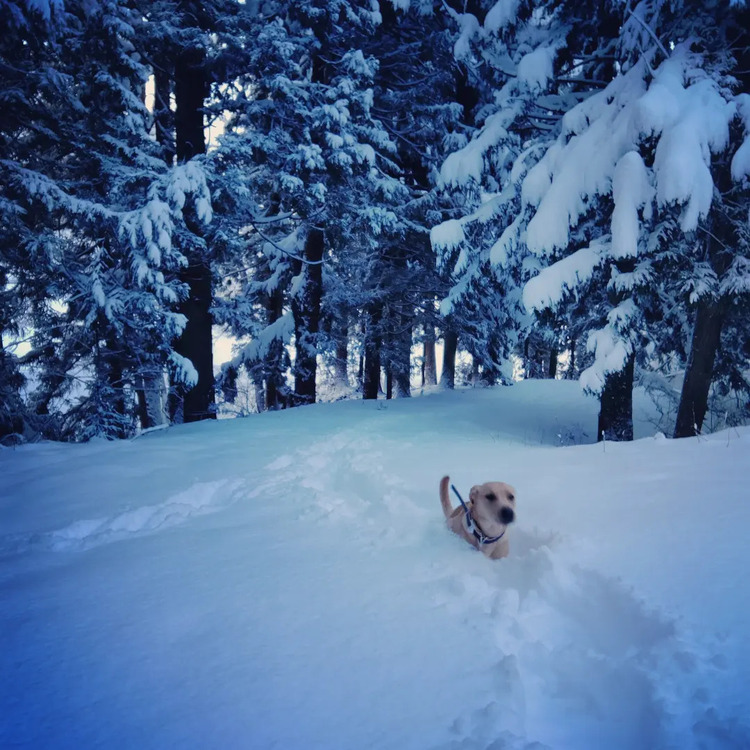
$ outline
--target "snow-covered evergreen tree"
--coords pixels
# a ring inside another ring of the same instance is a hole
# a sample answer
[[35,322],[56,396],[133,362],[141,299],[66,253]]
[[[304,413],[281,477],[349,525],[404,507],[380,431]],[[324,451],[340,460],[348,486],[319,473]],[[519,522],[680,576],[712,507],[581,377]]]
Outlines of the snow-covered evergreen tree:
[[[557,3],[540,4],[525,17],[522,3],[495,3],[483,22],[461,16],[464,44],[459,51],[486,61],[509,78],[495,95],[497,103],[478,134],[443,165],[446,182],[458,186],[466,196],[475,189],[477,210],[433,230],[433,244],[446,250],[445,257],[457,273],[457,283],[445,304],[453,308],[490,267],[514,289],[523,288],[523,304],[527,312],[566,318],[575,304],[577,336],[585,333],[591,360],[580,376],[583,387],[601,396],[600,431],[618,439],[632,437],[630,397],[636,353],[644,360],[667,339],[662,321],[675,321],[674,307],[689,277],[706,279],[706,223],[721,194],[736,194],[737,189],[719,178],[721,160],[732,150],[729,136],[742,102],[734,97],[730,75],[733,64],[727,32],[742,25],[723,22],[728,7],[642,2],[633,10],[612,3],[602,20],[601,8]],[[486,50],[509,28],[504,57]],[[730,242],[743,254],[739,221]],[[602,22],[611,35],[591,33],[591,24]],[[671,273],[683,280],[677,286],[664,283]],[[523,322],[520,308],[508,317]],[[709,290],[705,283],[693,302]]]
[[473,4],[475,13],[452,13],[459,31],[454,47],[455,58],[463,65],[477,101],[473,109],[476,132],[452,134],[455,150],[441,166],[441,181],[455,203],[453,218],[433,229],[431,242],[440,253],[441,264],[454,283],[441,308],[461,333],[463,343],[490,380],[509,377],[509,354],[520,347],[531,320],[520,302],[521,281],[529,275],[523,239],[528,212],[520,190],[522,180],[557,134],[562,115],[612,76],[611,53],[615,43],[610,18],[586,4],[503,2]]
[[53,6],[48,17],[30,10],[2,40],[4,109],[2,149],[3,171],[0,206],[3,216],[2,251],[6,281],[26,302],[15,323],[31,335],[31,349],[21,361],[34,380],[27,399],[29,426],[47,436],[82,439],[98,434],[114,437],[126,435],[135,427],[136,391],[144,377],[170,362],[189,380],[192,369],[174,353],[170,344],[185,322],[171,310],[181,290],[172,278],[184,259],[171,243],[179,205],[191,191],[205,197],[205,183],[187,167],[170,174],[149,135],[150,117],[144,105],[144,88],[148,74],[135,48],[142,15],[116,2],[71,3]]
[[379,237],[377,259],[368,278],[374,293],[369,317],[378,319],[378,326],[370,326],[373,335],[381,341],[382,364],[386,374],[386,395],[410,395],[411,345],[420,330],[433,331],[439,320],[434,303],[447,289],[438,271],[428,235],[429,228],[441,217],[446,204],[438,187],[439,166],[449,151],[448,133],[460,128],[463,110],[456,93],[456,77],[459,72],[452,54],[454,35],[453,23],[439,2],[381,3],[382,22],[371,39],[368,51],[379,61],[375,82],[375,111],[397,147],[394,159],[400,178],[399,192],[378,197],[397,216],[397,223]]
[[[613,423],[606,420],[608,388],[622,391],[619,403],[629,403],[634,357],[655,347],[664,350],[666,310],[682,302],[683,316],[690,314],[687,303],[698,303],[697,332],[701,324],[701,298],[719,299],[719,279],[733,268],[743,274],[745,252],[739,231],[746,219],[730,218],[724,199],[738,193],[728,178],[728,156],[733,149],[730,134],[738,109],[729,75],[733,63],[715,7],[709,12],[687,5],[678,16],[683,26],[660,25],[657,9],[644,2],[623,26],[623,67],[630,58],[636,60],[602,91],[570,111],[563,120],[563,132],[523,182],[523,191],[534,212],[526,228],[526,246],[545,266],[523,291],[527,308],[550,309],[594,279],[596,288],[608,290],[598,306],[593,330],[588,333],[588,347],[595,360],[581,375],[583,387],[603,397],[600,433],[609,429],[614,437],[632,437],[632,420],[618,421],[617,407]],[[705,410],[708,381],[701,406],[691,407],[691,423],[700,426]],[[699,368],[710,373],[719,333],[715,328],[713,350]],[[643,52],[624,54],[634,37]],[[675,38],[657,42],[663,28],[670,28]],[[587,230],[592,214],[598,219],[594,231]],[[689,363],[696,360],[695,336]],[[704,43],[692,35],[700,28]]]
[[[216,179],[223,185],[216,198],[234,206],[231,213],[242,230],[248,276],[230,305],[253,311],[255,323],[229,314],[236,333],[253,335],[253,340],[236,361],[257,364],[268,356],[280,364],[278,344],[295,343],[293,401],[303,403],[314,401],[318,355],[325,347],[320,325],[322,314],[330,332],[332,320],[345,325],[349,312],[363,302],[359,292],[332,279],[338,268],[351,278],[351,269],[360,269],[359,286],[365,281],[367,266],[377,242],[395,228],[399,218],[391,207],[409,193],[396,179],[395,145],[373,111],[373,83],[379,63],[363,50],[381,18],[375,5],[347,3],[269,3],[248,28],[248,59],[246,73],[238,79],[235,97],[224,105],[232,112],[227,133],[214,157]],[[323,285],[342,296],[337,300],[323,293]]]

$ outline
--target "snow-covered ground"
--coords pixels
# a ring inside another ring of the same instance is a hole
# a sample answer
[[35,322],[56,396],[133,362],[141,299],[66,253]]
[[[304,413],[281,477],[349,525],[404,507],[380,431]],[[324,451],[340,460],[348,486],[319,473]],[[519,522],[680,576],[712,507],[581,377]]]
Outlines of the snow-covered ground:
[[[706,438],[675,441],[652,435],[645,400],[638,401],[637,442],[594,445],[596,403],[580,395],[577,383],[523,382],[509,388],[443,393],[393,402],[343,402],[156,432],[129,442],[29,446],[0,452],[0,748],[281,748],[285,750],[573,748],[750,748],[750,654],[747,620],[750,613],[748,463],[750,428],[731,429]],[[506,480],[517,488],[519,521],[512,530],[510,558],[490,562],[445,529],[436,488],[444,472],[464,491],[482,480]]]

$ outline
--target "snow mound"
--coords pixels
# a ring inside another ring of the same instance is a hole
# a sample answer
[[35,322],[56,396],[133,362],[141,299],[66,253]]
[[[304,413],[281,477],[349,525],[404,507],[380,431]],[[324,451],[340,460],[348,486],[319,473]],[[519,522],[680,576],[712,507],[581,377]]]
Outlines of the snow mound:
[[107,518],[81,519],[54,531],[27,537],[10,537],[0,547],[0,554],[12,547],[17,551],[30,547],[59,551],[84,550],[96,546],[124,539],[133,534],[152,532],[180,524],[192,517],[218,511],[231,498],[237,495],[244,483],[240,481],[223,480],[214,482],[196,483],[187,490],[178,493],[162,503],[137,507]]
[[[745,490],[750,429],[733,430],[697,440],[669,441],[650,424],[655,414],[641,393],[636,393],[636,443],[590,445],[596,430],[596,402],[583,396],[577,383],[542,381],[388,402],[342,402],[156,432],[130,443],[30,446],[0,453],[1,594],[0,747],[206,748],[525,748],[739,748],[750,743],[746,689],[750,658],[745,628],[750,595],[743,578],[750,562],[745,536],[750,516]],[[489,479],[508,480],[518,489],[518,521],[510,530],[511,557],[491,562],[446,529],[438,497],[438,480],[446,473],[462,491]]]

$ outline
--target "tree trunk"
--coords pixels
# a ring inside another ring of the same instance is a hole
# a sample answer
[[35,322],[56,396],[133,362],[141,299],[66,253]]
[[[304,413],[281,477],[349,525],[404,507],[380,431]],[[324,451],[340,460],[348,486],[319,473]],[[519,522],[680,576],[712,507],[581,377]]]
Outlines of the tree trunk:
[[549,364],[545,368],[545,361],[547,358],[547,352],[542,337],[534,333],[528,336],[524,343],[524,359],[525,379],[542,379],[548,376],[549,368]]
[[147,371],[141,378],[141,387],[136,390],[138,415],[140,423],[142,429],[147,429],[164,424],[165,420],[163,405],[163,378],[161,374],[157,375]]
[[174,346],[177,352],[191,361],[198,374],[198,381],[191,389],[182,389],[182,421],[186,423],[206,419],[216,418],[215,405],[213,364],[213,345],[212,330],[213,320],[210,310],[212,299],[212,282],[210,268],[199,259],[180,273],[181,280],[188,284],[190,297],[179,305],[179,312],[186,316],[187,322],[182,334]]
[[[727,312],[725,301],[706,297],[698,302],[690,352],[683,384],[674,433],[675,438],[692,436],[700,434],[708,406],[708,400],[716,354],[719,349],[721,334]],[[735,207],[720,200],[720,207],[713,209],[707,221],[706,242],[706,256],[718,279],[724,277],[734,258],[733,249],[741,242],[737,227],[746,214],[740,218],[738,212],[745,212],[746,208]],[[717,185],[720,194],[731,189],[732,181],[727,162],[723,162],[717,173]]]
[[635,354],[630,354],[623,370],[616,373],[611,373],[606,376],[604,388],[601,394],[598,424],[597,440],[628,441],[633,440],[632,396],[634,373]]
[[458,338],[457,334],[453,331],[449,329],[444,331],[443,337],[444,341],[443,364],[440,381],[441,387],[451,389],[455,388],[455,366]]
[[[188,390],[177,388],[182,394],[182,416],[184,423],[216,417],[214,395],[212,317],[210,310],[212,299],[212,275],[210,267],[204,256],[202,241],[188,241],[190,245],[183,250],[188,260],[188,266],[180,272],[180,280],[188,286],[188,298],[179,305],[179,310],[188,320],[174,350],[192,362],[198,374],[198,383]],[[175,101],[176,156],[179,162],[184,162],[205,151],[203,105],[208,90],[204,68],[204,50],[198,47],[184,49],[177,57],[175,65]],[[192,233],[199,237],[199,225],[192,215],[192,209],[186,206],[185,221]]]
[[129,424],[132,412],[128,409],[125,392],[124,372],[121,347],[115,338],[108,335],[100,352],[101,364],[103,371],[100,375],[106,384],[106,402],[101,406],[110,413],[101,414],[105,420],[105,435],[109,438],[124,439],[129,436]]
[[206,151],[203,109],[208,88],[204,66],[205,60],[205,51],[200,47],[191,47],[183,50],[177,55],[175,66],[175,119],[176,155],[178,162],[185,162]]
[[253,368],[251,377],[254,388],[255,405],[257,413],[261,413],[266,410],[266,407],[264,382],[261,368],[257,366]]
[[400,324],[400,330],[395,341],[394,357],[389,368],[392,373],[397,398],[411,398],[411,356],[412,334],[411,327],[404,316],[400,314],[397,318]]
[[485,386],[494,386],[497,382],[497,373],[495,369],[485,365],[480,375],[481,383]]
[[708,300],[700,302],[697,308],[690,353],[682,389],[674,433],[675,438],[694,436],[700,434],[708,406],[708,397],[712,380],[715,357],[719,347],[721,332],[725,317],[725,311],[720,303]]
[[435,328],[431,325],[426,325],[424,332],[423,380],[423,385],[432,386],[437,385],[436,352],[435,349]]
[[547,374],[549,379],[554,379],[556,378],[558,363],[558,352],[556,348],[552,347],[550,351],[548,372]]
[[322,292],[322,261],[324,249],[324,234],[320,228],[311,228],[306,238],[304,254],[307,262],[300,271],[305,275],[301,287],[292,301],[292,309],[294,317],[296,345],[296,353],[294,367],[295,384],[294,405],[314,404],[316,398],[317,354],[317,343],[320,321],[320,311]]
[[[285,375],[286,366],[285,359],[286,354],[283,342],[275,339],[269,346],[268,353],[264,361],[263,367],[266,381],[265,408],[269,410],[277,410],[287,408],[287,391]],[[276,290],[269,295],[266,302],[267,324],[271,324],[278,320],[283,314],[283,294],[280,290]]]
[[163,66],[154,67],[154,120],[156,140],[162,148],[162,156],[165,162],[170,166],[174,163],[175,151],[174,116],[170,105],[171,89],[171,75]]
[[334,376],[337,387],[342,388],[349,388],[348,369],[348,326],[345,322],[337,335],[336,340],[334,370]]
[[577,364],[576,357],[576,353],[578,342],[577,337],[572,337],[570,344],[570,356],[568,368],[566,374],[566,379],[574,379],[578,376],[576,370]]
[[[0,445],[4,440],[23,433],[22,401],[19,392],[24,380],[18,371],[16,364],[17,360],[11,355],[6,353],[2,341],[2,331],[0,331],[0,377]],[[2,271],[0,271],[0,285],[4,282]]]
[[364,343],[364,357],[363,398],[367,400],[377,399],[380,386],[380,351],[381,347],[380,326],[382,315],[382,307],[380,301],[375,301],[369,306],[368,317],[365,328]]

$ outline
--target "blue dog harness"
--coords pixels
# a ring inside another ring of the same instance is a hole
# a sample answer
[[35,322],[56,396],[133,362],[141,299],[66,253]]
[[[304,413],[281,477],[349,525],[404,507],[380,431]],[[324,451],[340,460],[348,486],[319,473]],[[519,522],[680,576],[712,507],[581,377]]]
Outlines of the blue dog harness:
[[477,540],[479,544],[491,544],[498,541],[504,536],[506,529],[499,536],[493,537],[489,537],[485,535],[471,515],[470,510],[465,503],[455,486],[451,483],[451,488],[458,498],[465,513],[465,524],[466,528]]

